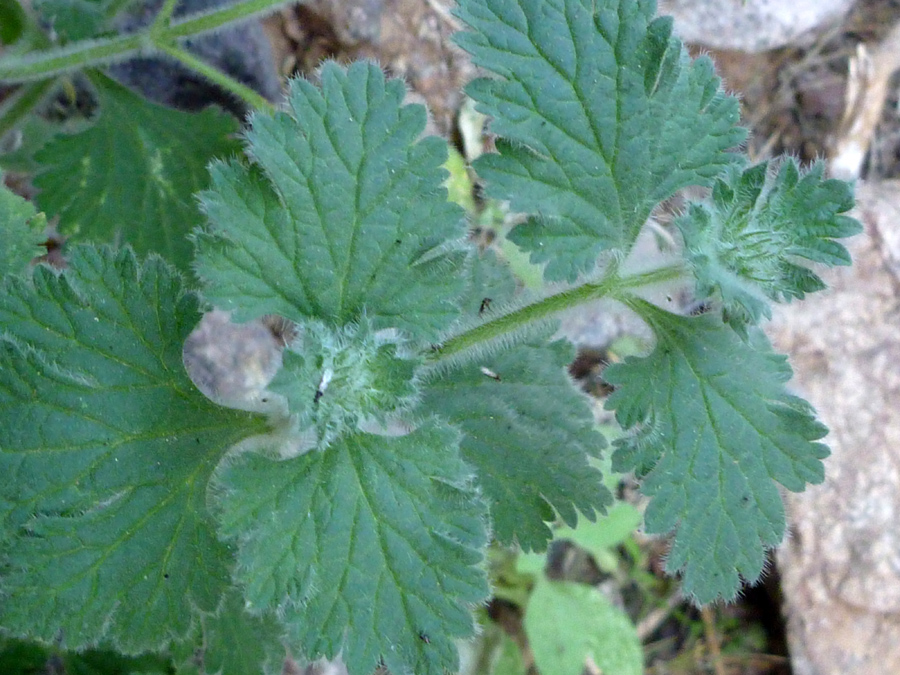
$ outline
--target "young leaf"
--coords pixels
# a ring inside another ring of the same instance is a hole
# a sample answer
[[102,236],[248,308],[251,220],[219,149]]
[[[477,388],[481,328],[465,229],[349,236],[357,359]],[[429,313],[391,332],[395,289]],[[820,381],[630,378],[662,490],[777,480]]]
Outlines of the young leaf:
[[484,505],[470,483],[470,471],[458,456],[458,435],[446,425],[431,421],[407,436],[387,437],[361,433],[336,440],[326,451],[309,453],[283,462],[248,452],[220,472],[217,491],[222,533],[238,542],[238,579],[243,583],[249,608],[259,611],[276,610],[306,655],[334,657],[340,654],[351,675],[369,674],[382,662],[392,672],[412,672],[427,675],[455,671],[457,656],[453,638],[471,635],[473,627],[470,605],[482,601],[488,592],[480,562],[486,541]]
[[[585,671],[607,673],[618,675],[641,675],[643,671],[643,657],[639,640],[632,622],[622,610],[616,607],[596,588],[570,582],[552,581],[541,577],[530,597],[524,620],[524,626],[537,668],[543,673],[558,675],[579,675]],[[589,658],[592,667],[585,666]]]
[[213,227],[197,235],[197,272],[205,284],[205,297],[217,307],[232,311],[239,322],[272,312],[298,322],[311,317],[337,327],[360,320],[364,310],[376,328],[397,327],[416,337],[431,339],[457,317],[456,300],[462,287],[460,253],[438,248],[463,237],[462,210],[447,201],[442,164],[447,156],[445,141],[436,137],[420,139],[427,118],[423,106],[402,104],[405,89],[401,80],[386,81],[379,67],[358,63],[345,70],[330,62],[321,69],[321,89],[303,80],[292,81],[288,101],[290,112],[271,116],[255,114],[248,135],[251,168],[235,162],[213,165],[212,187],[201,199]]
[[2,173],[0,175],[0,278],[8,274],[21,274],[25,272],[30,261],[41,253],[40,245],[47,219],[41,214],[37,214],[32,204],[12,192],[3,185]]
[[564,369],[574,356],[571,344],[561,340],[548,344],[542,339],[536,339],[441,375],[425,385],[422,409],[451,421],[464,432],[461,447],[464,459],[476,468],[479,482],[490,504],[494,536],[503,543],[517,542],[525,549],[543,550],[552,536],[546,521],[553,521],[558,513],[568,525],[575,526],[578,510],[593,520],[594,512],[604,510],[610,499],[599,472],[590,466],[586,458],[606,446],[605,438],[593,428],[594,422],[586,397],[575,388]]
[[35,158],[47,168],[34,179],[40,191],[36,203],[50,216],[59,215],[59,232],[98,242],[115,240],[132,245],[138,254],[158,253],[184,271],[188,270],[193,250],[187,236],[202,219],[193,194],[208,186],[207,164],[214,157],[236,153],[239,147],[229,136],[238,130],[237,121],[223,113],[210,109],[197,114],[190,114],[164,108],[149,102],[104,75],[96,74],[91,79],[96,89],[100,111],[95,124],[81,133],[56,138],[41,149]]
[[40,266],[29,281],[8,276],[0,290],[0,436],[0,523],[6,535],[0,545],[0,625],[13,633],[51,642],[63,634],[67,648],[82,649],[104,638],[125,654],[157,649],[189,631],[192,612],[213,613],[229,583],[229,550],[218,541],[205,506],[208,478],[228,448],[248,434],[264,431],[264,420],[215,406],[194,388],[182,365],[182,343],[199,318],[196,298],[183,292],[179,276],[157,258],[138,266],[130,250],[76,248],[64,273]]
[[737,157],[726,151],[740,144],[745,133],[734,126],[740,117],[736,99],[722,95],[709,58],[702,57],[692,63],[678,40],[672,37],[670,18],[654,19],[655,3],[650,0],[460,0],[458,16],[474,30],[456,38],[476,64],[496,74],[498,78],[476,80],[466,89],[481,111],[491,117],[499,154],[482,155],[473,165],[487,185],[487,195],[510,201],[513,210],[537,215],[511,232],[510,239],[531,253],[532,262],[547,263],[545,279],[574,281],[579,273],[591,272],[602,249],[629,250],[652,208],[682,186],[707,184]]
[[852,187],[843,181],[822,179],[824,164],[818,163],[802,175],[795,161],[786,159],[774,177],[765,162],[743,171],[734,168],[716,181],[710,201],[702,204],[691,204],[686,214],[675,221],[684,239],[686,255],[697,279],[697,294],[701,299],[718,293],[722,301],[724,318],[742,334],[748,325],[770,316],[768,301],[787,301],[824,288],[824,282],[809,268],[799,264],[800,259],[832,266],[850,264],[850,254],[836,239],[851,236],[861,231],[860,223],[842,214],[854,207]]
[[374,334],[366,318],[358,324],[349,324],[336,332],[319,322],[307,321],[300,325],[301,336],[283,352],[283,366],[269,386],[269,390],[285,397],[290,412],[298,416],[298,430],[314,429],[316,447],[322,451],[337,437],[348,432],[355,432],[363,422],[372,421],[383,425],[398,412],[412,408],[417,392],[412,380],[420,360],[398,356],[399,342]]
[[677,530],[666,567],[672,572],[684,572],[684,590],[703,604],[719,597],[734,598],[742,577],[750,583],[757,581],[764,567],[764,550],[780,542],[784,529],[784,509],[776,482],[793,491],[802,491],[807,483],[822,482],[824,475],[822,460],[828,453],[826,446],[815,442],[827,433],[805,402],[786,393],[784,384],[792,374],[785,357],[775,354],[762,336],[748,344],[714,316],[679,317],[640,300],[632,304],[653,329],[658,341],[653,353],[643,358],[631,357],[606,369],[603,377],[617,389],[606,402],[623,428],[634,432],[617,443],[613,470],[636,471],[642,479],[642,492],[653,498],[645,514],[645,529],[653,534]]

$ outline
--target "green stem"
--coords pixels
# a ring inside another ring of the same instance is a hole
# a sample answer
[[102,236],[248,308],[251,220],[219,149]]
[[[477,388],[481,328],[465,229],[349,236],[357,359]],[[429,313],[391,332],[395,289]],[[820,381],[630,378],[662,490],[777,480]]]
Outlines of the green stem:
[[160,44],[159,48],[162,52],[176,59],[197,72],[226,91],[243,100],[252,108],[274,114],[276,108],[267,100],[251,88],[243,84],[221,71],[206,63],[189,52],[173,45],[166,45]]
[[194,35],[218,28],[224,24],[248,18],[256,14],[262,14],[270,11],[280,5],[289,4],[284,0],[243,0],[232,5],[225,6],[209,12],[194,14],[188,17],[180,18],[172,23],[165,33],[167,39],[175,39]]
[[137,52],[146,46],[146,34],[141,32],[81,42],[61,47],[30,53],[22,57],[10,56],[0,60],[0,82],[10,84],[50,78],[75,70],[110,63]]
[[156,35],[164,31],[170,26],[172,14],[179,0],[165,0],[165,2],[154,19],[150,28],[151,34]]
[[591,282],[556,293],[533,303],[494,318],[450,338],[430,353],[429,362],[434,364],[520,329],[570,308],[606,297],[624,300],[628,298],[635,289],[676,279],[685,275],[685,267],[679,263],[647,272],[619,277],[615,268],[598,282]]
[[43,100],[56,84],[55,80],[49,79],[23,85],[0,104],[0,139],[34,108]]
[[273,9],[279,5],[284,4],[284,0],[243,0],[232,5],[213,11],[187,17],[161,29],[156,23],[141,31],[134,33],[85,41],[29,54],[23,57],[12,55],[0,59],[0,82],[9,84],[49,78],[74,70],[105,65],[111,62],[123,60],[142,51],[146,53],[158,50],[177,39],[217,29],[228,23],[238,21]]

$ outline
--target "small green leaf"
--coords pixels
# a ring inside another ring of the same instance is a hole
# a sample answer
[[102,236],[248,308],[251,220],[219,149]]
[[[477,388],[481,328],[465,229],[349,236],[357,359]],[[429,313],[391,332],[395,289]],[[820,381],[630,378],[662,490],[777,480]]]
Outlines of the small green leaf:
[[555,531],[554,539],[568,539],[595,555],[620,544],[639,527],[643,519],[642,514],[631,504],[624,502],[617,502],[608,509],[606,514],[592,522],[580,517],[575,527],[562,527]]
[[41,214],[37,214],[32,204],[10,191],[3,183],[2,173],[0,176],[0,277],[10,274],[23,274],[31,260],[42,253],[40,246],[46,224],[46,218]]
[[346,71],[330,62],[321,69],[321,90],[307,81],[293,80],[288,98],[290,112],[271,117],[255,113],[247,137],[252,167],[234,162],[212,166],[213,187],[201,197],[212,227],[197,235],[197,271],[205,283],[205,297],[217,307],[232,311],[239,322],[273,312],[297,322],[313,317],[335,327],[360,320],[364,311],[378,330],[392,327],[429,340],[459,316],[455,303],[463,285],[459,270],[465,255],[447,244],[464,236],[461,209],[447,201],[442,164],[447,158],[446,143],[435,136],[417,140],[425,127],[426,115],[423,106],[402,104],[406,89],[400,80],[386,81],[379,67],[358,62]]
[[[542,673],[557,675],[581,675],[583,671],[601,672],[605,675],[643,675],[643,657],[640,643],[634,626],[624,612],[616,607],[598,590],[589,586],[569,582],[553,581],[543,578],[537,583],[530,599],[524,619],[524,626],[537,668]],[[588,658],[592,663],[592,667],[586,668]]]
[[97,36],[100,32],[106,19],[104,4],[101,0],[34,0],[34,7],[38,12],[43,20],[63,42],[71,42],[88,39]]
[[230,581],[230,551],[218,541],[206,508],[206,488],[213,469],[230,447],[247,435],[264,431],[264,420],[215,406],[194,388],[181,364],[184,339],[199,319],[196,297],[183,292],[179,276],[157,258],[139,266],[131,251],[77,247],[62,274],[42,265],[29,280],[7,277],[0,292],[0,450],[0,526],[3,530],[0,624],[11,633],[53,642],[62,634],[69,649],[82,649],[104,638],[125,654],[160,648],[189,631],[193,612],[213,613]]
[[221,531],[239,547],[237,577],[244,586],[249,608],[259,611],[277,610],[291,637],[309,658],[341,656],[352,675],[368,675],[382,662],[390,671],[437,675],[457,668],[457,652],[453,639],[469,636],[473,630],[471,605],[483,601],[488,591],[480,565],[486,540],[485,507],[471,483],[471,470],[459,459],[457,433],[444,425],[432,421],[407,436],[387,437],[361,433],[336,440],[329,448],[282,461],[247,452],[222,469],[215,495],[220,508]]
[[707,184],[738,156],[727,151],[742,142],[737,100],[723,95],[710,59],[703,57],[692,63],[680,42],[671,35],[671,18],[654,18],[655,2],[647,0],[461,0],[457,14],[474,31],[456,35],[459,45],[471,54],[475,63],[498,76],[494,79],[478,79],[466,91],[478,104],[478,110],[490,116],[499,154],[486,154],[473,163],[490,196],[509,201],[513,210],[535,215],[510,233],[513,242],[531,253],[532,262],[546,263],[545,279],[574,281],[580,273],[591,273],[602,249],[629,250],[654,206],[684,186]]
[[316,321],[307,321],[299,326],[300,336],[283,354],[283,367],[269,385],[269,390],[286,398],[290,413],[297,416],[299,431],[314,430],[316,447],[323,451],[335,438],[347,433],[355,433],[363,422],[372,421],[384,425],[399,412],[411,410],[415,401],[417,392],[413,382],[415,371],[421,360],[397,356],[403,345],[388,337],[375,334],[366,318],[359,324],[350,324],[336,331]]
[[0,0],[0,43],[6,45],[10,45],[17,41],[21,36],[23,32],[26,18],[18,0]]
[[578,510],[592,519],[595,511],[603,511],[610,499],[599,472],[588,464],[588,455],[594,455],[606,445],[605,438],[593,428],[593,417],[586,396],[575,388],[564,369],[574,356],[573,346],[563,340],[547,344],[540,338],[448,372],[426,383],[422,406],[425,411],[440,415],[458,426],[464,433],[461,445],[463,457],[477,469],[479,482],[490,503],[494,536],[503,543],[517,542],[525,549],[543,550],[552,535],[547,523],[559,516],[568,524],[575,525]]
[[766,548],[779,544],[784,532],[784,510],[776,482],[793,491],[802,491],[807,483],[820,483],[824,476],[822,460],[829,453],[825,445],[816,442],[828,431],[814,419],[808,403],[786,393],[785,384],[792,374],[785,358],[773,352],[764,337],[754,335],[754,343],[747,343],[714,316],[686,317],[672,315],[641,300],[632,304],[657,335],[656,349],[646,358],[631,357],[606,369],[603,377],[617,389],[606,402],[624,429],[632,429],[632,434],[616,442],[614,471],[635,471],[642,480],[642,492],[653,498],[645,514],[645,528],[652,533],[677,532],[666,566],[672,572],[684,571],[684,590],[702,603],[736,596],[741,577],[753,584],[763,571]]
[[232,154],[240,147],[228,136],[238,131],[237,121],[223,113],[210,109],[197,114],[190,114],[168,109],[149,102],[104,75],[92,75],[101,111],[95,124],[81,133],[54,138],[37,153],[36,158],[46,169],[35,178],[35,184],[41,191],[37,198],[38,205],[51,217],[59,215],[59,232],[96,242],[114,241],[131,244],[138,254],[158,253],[183,271],[188,271],[192,256],[192,248],[187,236],[202,219],[193,193],[208,187],[207,163],[214,157]]
[[843,181],[823,179],[824,163],[818,163],[803,175],[794,160],[786,160],[774,176],[765,162],[742,171],[735,168],[716,181],[710,201],[700,204],[691,204],[686,214],[674,221],[684,237],[686,253],[697,280],[697,296],[701,298],[717,295],[722,299],[724,318],[741,333],[746,333],[746,324],[754,324],[771,314],[768,301],[788,301],[825,288],[824,282],[809,268],[800,264],[801,260],[828,265],[850,265],[850,255],[837,239],[857,234],[862,228],[857,221],[842,214],[854,207],[852,187]]

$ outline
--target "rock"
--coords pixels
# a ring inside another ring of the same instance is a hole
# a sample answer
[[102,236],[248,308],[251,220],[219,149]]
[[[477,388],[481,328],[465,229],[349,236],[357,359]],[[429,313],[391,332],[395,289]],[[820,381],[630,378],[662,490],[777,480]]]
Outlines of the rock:
[[790,526],[789,537],[778,552],[785,602],[790,647],[795,675],[895,675],[900,672],[900,415],[900,182],[858,185],[858,218],[865,224],[865,232],[850,241],[854,267],[832,270],[825,276],[831,290],[781,309],[769,328],[777,348],[789,352],[796,376],[791,385],[811,401],[831,431],[826,440],[833,452],[825,462],[826,481],[799,494],[788,494],[786,502]]
[[839,23],[854,4],[854,0],[659,0],[659,13],[675,16],[675,31],[686,42],[713,48],[757,52],[778,48],[786,45],[801,46],[811,43],[815,37],[829,27]]

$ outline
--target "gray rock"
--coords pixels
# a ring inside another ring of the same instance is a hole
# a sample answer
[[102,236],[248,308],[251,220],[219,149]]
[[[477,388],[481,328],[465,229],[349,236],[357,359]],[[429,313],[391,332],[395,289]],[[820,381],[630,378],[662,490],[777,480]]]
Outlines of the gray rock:
[[839,23],[854,4],[854,0],[659,0],[659,13],[675,16],[675,30],[684,41],[712,48],[757,52],[778,48],[787,45],[800,46],[811,43],[818,34]]

